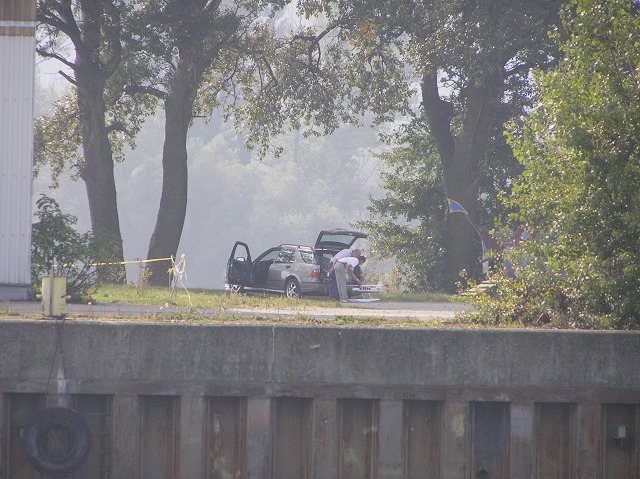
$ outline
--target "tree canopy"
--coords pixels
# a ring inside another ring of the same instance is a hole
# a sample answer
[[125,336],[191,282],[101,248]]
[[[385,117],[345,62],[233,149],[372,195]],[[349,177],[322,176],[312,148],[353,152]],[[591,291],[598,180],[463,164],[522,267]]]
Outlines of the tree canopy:
[[[446,196],[462,203],[475,221],[482,217],[484,205],[495,207],[495,190],[510,177],[502,157],[496,162],[488,152],[503,120],[521,114],[530,101],[529,72],[533,66],[547,64],[552,58],[546,32],[556,15],[556,1],[494,1],[482,2],[445,1],[401,3],[377,0],[320,2],[313,0],[296,3],[301,20],[296,28],[283,31],[274,30],[274,15],[286,2],[245,1],[231,3],[169,0],[132,6],[132,2],[84,0],[78,2],[41,0],[41,20],[71,37],[74,23],[90,30],[79,39],[90,39],[88,46],[94,48],[85,63],[105,61],[104,66],[93,66],[92,72],[119,72],[117,64],[139,75],[111,90],[105,90],[106,79],[98,76],[76,92],[78,109],[87,104],[93,108],[78,117],[86,158],[102,158],[99,169],[87,169],[83,177],[89,190],[103,195],[104,202],[90,196],[92,219],[101,211],[111,211],[111,229],[115,231],[118,221],[114,186],[100,191],[94,187],[102,181],[111,186],[113,165],[108,135],[122,122],[107,123],[111,98],[133,98],[134,93],[149,91],[164,101],[166,120],[163,193],[147,257],[175,255],[184,222],[187,197],[187,131],[194,116],[222,105],[248,133],[248,144],[256,146],[261,157],[273,144],[273,138],[289,126],[307,135],[330,133],[343,123],[362,124],[369,114],[375,123],[392,122],[398,114],[408,115],[429,137],[429,149],[420,160],[438,157],[441,199],[438,205],[425,205],[431,218],[438,207],[441,211]],[[443,256],[443,284],[451,288],[462,268],[472,272],[478,268],[479,246],[468,223],[451,218],[442,223],[445,232],[430,235],[441,239],[433,251]],[[411,94],[417,90],[421,95],[420,107],[410,109]],[[78,23],[73,15],[80,12],[87,18],[96,14],[94,22]],[[117,44],[102,55],[98,34],[104,35],[104,45]],[[77,73],[81,71],[64,56],[53,54]],[[79,57],[86,52],[84,43],[74,43]],[[69,17],[67,32],[57,19]],[[498,173],[499,182],[480,172]],[[131,96],[120,95],[125,85]],[[438,198],[434,191],[421,197]],[[47,9],[59,14],[49,19]],[[71,100],[62,106],[73,107]]]
[[[85,182],[93,232],[111,240],[114,245],[114,256],[102,260],[123,262],[123,254],[117,198],[113,169],[125,137],[133,138],[148,107],[145,102],[129,103],[122,95],[122,85],[135,76],[137,69],[132,65],[133,57],[123,53],[130,38],[122,28],[122,17],[131,12],[132,3],[121,0],[39,0],[37,4],[37,19],[39,23],[36,49],[40,56],[57,60],[63,68],[59,72],[71,85],[70,93],[58,101],[53,116],[39,118],[36,123],[36,161],[38,165],[49,164],[53,173],[54,184],[61,172],[68,169],[73,176],[81,178]],[[103,275],[102,280],[122,280],[125,272],[123,267],[116,273],[109,273],[109,278]]]
[[[421,137],[414,130],[419,127],[430,137],[421,153],[414,146],[414,168],[420,170],[436,156],[438,160],[440,193],[437,205],[419,205],[426,209],[439,208],[443,217],[446,197],[462,203],[473,221],[492,224],[491,211],[497,210],[497,191],[506,187],[513,176],[515,161],[507,151],[501,134],[503,121],[524,115],[533,100],[529,74],[534,67],[546,67],[555,60],[554,47],[547,34],[557,20],[560,1],[469,1],[397,2],[366,0],[361,2],[303,2],[305,12],[327,16],[327,25],[340,32],[347,41],[331,46],[335,50],[341,48],[340,62],[333,64],[326,59],[322,66],[335,68],[349,79],[345,84],[359,95],[359,87],[376,77],[382,93],[402,91],[403,101],[384,100],[346,102],[355,114],[363,104],[368,108],[383,106],[386,114],[408,113],[414,131],[399,139],[404,143]],[[435,282],[452,290],[462,269],[476,276],[480,271],[480,244],[469,222],[457,217],[429,223],[422,222],[413,233],[405,226],[385,229],[385,225],[415,216],[410,206],[401,212],[399,197],[395,213],[381,219],[379,234],[386,235],[401,231],[422,238],[439,238],[439,243],[432,249],[442,256],[440,278]],[[407,111],[412,87],[419,92],[419,106]],[[387,235],[387,243],[405,241]],[[426,247],[422,241],[415,244],[415,248]],[[372,65],[381,67],[374,69],[363,67]],[[367,61],[372,55],[378,62]],[[423,194],[422,198],[439,196]]]
[[484,312],[487,318],[538,323],[552,322],[584,326],[610,326],[625,328],[640,326],[640,300],[637,293],[640,288],[640,192],[640,134],[637,126],[640,122],[640,18],[630,1],[574,0],[563,11],[563,22],[568,38],[561,43],[562,61],[552,71],[538,75],[542,105],[527,119],[523,136],[513,135],[511,141],[518,158],[524,166],[524,172],[517,180],[507,204],[514,209],[513,220],[523,224],[530,238],[505,255],[516,265],[515,278],[506,278],[499,284],[500,300],[487,302]]

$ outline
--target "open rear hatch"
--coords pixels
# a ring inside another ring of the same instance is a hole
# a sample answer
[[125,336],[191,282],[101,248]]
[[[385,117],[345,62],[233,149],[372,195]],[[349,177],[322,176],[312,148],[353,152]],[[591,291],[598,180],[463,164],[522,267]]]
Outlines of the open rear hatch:
[[364,238],[368,238],[367,234],[360,232],[351,230],[339,229],[327,229],[320,232],[315,244],[315,249],[320,250],[328,250],[337,252],[343,249],[351,248],[357,239]]
[[343,249],[350,249],[353,244],[359,239],[364,239],[368,237],[367,233],[337,228],[339,229],[332,229],[322,230],[318,236],[315,245],[315,249],[319,257],[323,269],[327,270],[330,260],[335,254]]

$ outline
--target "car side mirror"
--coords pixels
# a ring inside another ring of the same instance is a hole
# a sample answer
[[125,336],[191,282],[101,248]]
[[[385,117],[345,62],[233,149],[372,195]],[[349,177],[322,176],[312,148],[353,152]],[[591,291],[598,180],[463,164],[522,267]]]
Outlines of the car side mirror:
[[235,261],[241,262],[245,262],[247,260],[243,257],[238,257],[234,259],[236,260]]

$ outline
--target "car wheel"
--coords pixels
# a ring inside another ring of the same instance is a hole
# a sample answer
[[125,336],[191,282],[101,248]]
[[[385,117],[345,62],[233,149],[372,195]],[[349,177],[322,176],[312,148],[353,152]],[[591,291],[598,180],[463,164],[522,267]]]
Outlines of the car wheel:
[[289,298],[300,298],[301,294],[301,290],[299,282],[295,278],[291,278],[286,281],[285,286],[285,296]]
[[243,290],[244,289],[242,285],[235,284],[231,284],[233,285],[230,285],[230,291],[234,293],[241,293]]

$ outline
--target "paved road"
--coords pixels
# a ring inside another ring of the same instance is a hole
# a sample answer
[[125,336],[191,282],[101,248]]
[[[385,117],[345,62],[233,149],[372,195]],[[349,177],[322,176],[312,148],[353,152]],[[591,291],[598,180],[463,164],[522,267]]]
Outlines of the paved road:
[[[284,309],[234,308],[223,310],[224,314],[251,317],[255,316],[270,317],[294,317],[300,315],[314,317],[320,319],[332,319],[337,316],[366,317],[383,317],[389,319],[431,320],[436,319],[452,319],[458,311],[469,309],[467,305],[452,303],[385,302],[379,301],[367,303],[344,303],[334,307],[315,307],[302,304],[300,308]],[[168,306],[163,307],[153,306],[118,304],[66,304],[66,312],[75,316],[94,318],[102,317],[106,319],[129,318],[135,316],[164,315],[181,313],[220,314],[221,310],[209,309],[193,309]],[[41,302],[31,301],[0,301],[0,313],[28,317],[36,317],[43,312]]]

